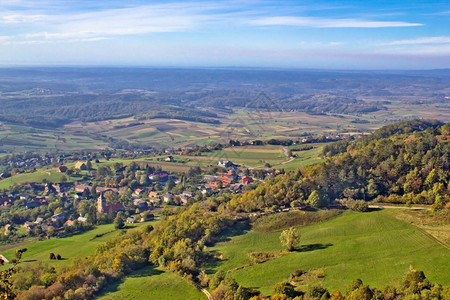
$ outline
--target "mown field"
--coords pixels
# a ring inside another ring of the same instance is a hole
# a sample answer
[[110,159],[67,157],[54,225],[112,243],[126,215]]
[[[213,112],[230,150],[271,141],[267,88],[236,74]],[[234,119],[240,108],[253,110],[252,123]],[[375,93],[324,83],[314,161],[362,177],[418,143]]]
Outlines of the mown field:
[[109,286],[99,295],[98,299],[101,300],[138,299],[160,299],[169,300],[190,299],[188,300],[206,299],[206,296],[195,287],[174,273],[168,272],[149,266],[133,273],[125,278]]
[[289,253],[260,264],[253,264],[248,254],[254,252],[269,252],[278,253],[283,250],[279,238],[281,230],[266,232],[254,230],[232,237],[228,240],[217,244],[212,250],[222,254],[222,260],[209,271],[223,270],[228,272],[243,286],[259,288],[264,294],[271,294],[273,285],[278,282],[288,280],[291,273],[300,269],[306,271],[311,270],[324,272],[325,276],[314,283],[321,283],[330,290],[343,289],[356,277],[373,287],[381,287],[387,284],[398,284],[411,266],[424,272],[431,281],[449,285],[450,251],[417,228],[395,218],[390,210],[366,213],[346,212],[339,216],[324,222],[298,228],[301,235],[300,250]]

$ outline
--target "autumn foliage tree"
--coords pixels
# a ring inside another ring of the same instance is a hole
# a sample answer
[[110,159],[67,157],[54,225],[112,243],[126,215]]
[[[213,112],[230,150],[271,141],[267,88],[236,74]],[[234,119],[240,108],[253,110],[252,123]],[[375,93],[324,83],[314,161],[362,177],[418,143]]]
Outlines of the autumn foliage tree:
[[300,242],[300,235],[296,229],[294,227],[290,227],[290,228],[283,231],[280,236],[280,240],[283,246],[289,251],[293,251],[297,247],[299,242]]

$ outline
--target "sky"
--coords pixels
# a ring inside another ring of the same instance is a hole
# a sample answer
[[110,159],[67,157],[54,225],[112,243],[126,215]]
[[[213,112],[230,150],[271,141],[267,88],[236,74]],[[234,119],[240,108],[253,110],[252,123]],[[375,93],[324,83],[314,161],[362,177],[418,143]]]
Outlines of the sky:
[[383,1],[278,1],[262,0],[220,1],[154,1],[132,0],[123,1],[65,0],[0,0],[0,66],[129,66],[152,67],[253,67],[276,68],[349,69],[425,69],[450,68],[450,1]]

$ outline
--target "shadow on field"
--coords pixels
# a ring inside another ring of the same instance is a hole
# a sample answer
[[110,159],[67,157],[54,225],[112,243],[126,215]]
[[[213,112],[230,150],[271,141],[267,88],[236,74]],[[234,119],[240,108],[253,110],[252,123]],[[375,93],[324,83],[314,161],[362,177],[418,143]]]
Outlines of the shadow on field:
[[384,209],[381,207],[372,208],[374,207],[370,208],[368,208],[367,212],[371,212],[380,211]]
[[296,248],[294,251],[299,252],[305,252],[312,251],[316,250],[325,249],[331,246],[333,246],[333,244],[329,243],[327,244],[314,244],[302,245]]
[[226,242],[231,240],[231,237],[236,236],[242,235],[249,231],[251,228],[250,224],[246,221],[241,221],[231,228],[226,230],[217,237],[215,241],[217,243],[222,242]]
[[141,278],[151,276],[155,276],[164,273],[163,271],[156,269],[155,268],[155,267],[151,265],[135,271],[110,284],[109,284],[99,293],[98,297],[107,296],[105,295],[112,294],[118,291],[119,290],[119,286],[125,282],[126,278]]

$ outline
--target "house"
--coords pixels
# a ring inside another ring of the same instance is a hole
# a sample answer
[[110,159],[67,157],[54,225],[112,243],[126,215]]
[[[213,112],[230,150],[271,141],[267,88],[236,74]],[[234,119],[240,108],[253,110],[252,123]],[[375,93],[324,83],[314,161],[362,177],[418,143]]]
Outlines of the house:
[[26,194],[22,194],[21,196],[20,194],[20,200],[26,200],[30,199],[30,195]]
[[240,193],[243,185],[239,183],[236,183],[232,188],[232,189],[234,193]]
[[29,202],[26,204],[26,208],[29,209],[35,208],[41,205],[42,204],[38,201],[36,200],[32,200],[34,201]]
[[166,162],[173,162],[174,160],[173,156],[169,156],[164,159]]
[[82,184],[75,184],[75,192],[79,193],[83,193],[86,188],[88,190],[91,191],[92,187],[88,185]]
[[151,203],[158,204],[160,202],[160,198],[158,197],[149,197],[149,202]]
[[108,187],[96,187],[96,192],[99,193],[103,193],[107,191],[111,191],[115,193],[117,193],[120,191],[116,188]]
[[218,166],[224,167],[227,168],[234,166],[234,163],[228,160],[220,160],[218,164]]
[[163,198],[164,202],[168,202],[173,200],[174,199],[174,195],[170,193],[166,193]]
[[45,220],[41,217],[37,217],[35,222],[33,223],[40,224]]
[[65,166],[60,166],[57,168],[57,172],[64,173],[66,172],[68,168]]
[[149,198],[158,198],[160,197],[160,193],[152,191],[153,192],[149,192]]
[[207,174],[203,176],[203,180],[207,182],[212,182],[220,180],[220,176],[213,175],[209,175]]
[[9,197],[0,197],[0,205],[4,205],[5,206],[12,201],[10,199]]
[[77,218],[78,221],[82,223],[86,222],[87,220],[87,218],[81,216]]
[[138,196],[142,196],[144,193],[148,191],[148,189],[146,188],[140,189],[142,188],[137,188],[134,192],[135,195]]
[[151,180],[155,180],[158,179],[160,181],[167,181],[170,174],[168,172],[162,171],[158,171],[160,172],[155,172],[149,175],[149,179]]
[[130,224],[134,224],[134,218],[128,217],[126,220],[126,222]]
[[205,194],[213,192],[211,191],[213,190],[209,187],[206,187],[206,188],[202,190],[202,194]]
[[51,217],[51,221],[54,222],[56,222],[58,220],[64,220],[65,218],[65,213],[58,213],[60,214],[56,214]]
[[69,226],[73,226],[74,225],[74,221],[72,220],[68,220],[64,223],[67,224]]
[[194,197],[195,195],[193,192],[189,191],[184,191],[182,194],[182,195],[187,197],[190,198]]
[[141,222],[150,221],[150,220],[154,220],[154,214],[147,212],[145,212],[140,214],[141,218]]
[[33,222],[26,221],[23,225],[23,226],[26,230],[28,232],[31,230],[36,226],[37,226],[37,224]]
[[213,190],[215,190],[219,188],[219,182],[212,182],[214,183],[209,183],[204,186],[212,191]]
[[79,162],[75,163],[75,169],[82,170],[87,170],[87,166],[84,162],[78,161]]
[[248,176],[243,176],[242,178],[242,182],[245,186],[246,185],[253,183],[253,178]]
[[0,254],[0,260],[1,260],[5,263],[9,263],[9,260],[4,256]]
[[50,195],[48,194],[52,193],[56,194],[57,192],[56,187],[51,184],[47,184],[49,183],[45,184],[45,188],[44,190],[47,195]]

